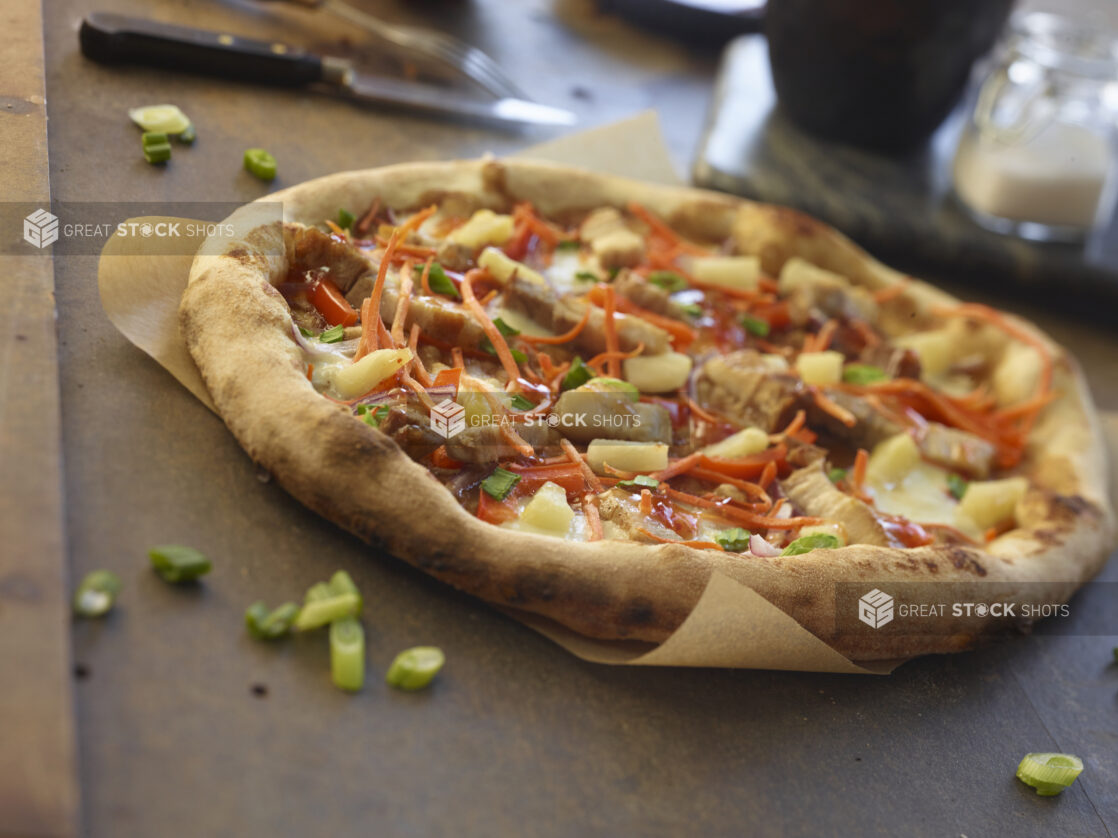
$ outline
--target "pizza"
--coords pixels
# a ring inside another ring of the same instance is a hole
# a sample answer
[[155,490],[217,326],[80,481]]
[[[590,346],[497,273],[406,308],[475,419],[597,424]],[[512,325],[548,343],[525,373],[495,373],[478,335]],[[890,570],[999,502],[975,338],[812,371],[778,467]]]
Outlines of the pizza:
[[250,205],[229,219],[235,235],[209,240],[195,260],[180,310],[184,338],[224,421],[251,457],[302,503],[387,553],[490,603],[539,615],[593,638],[663,642],[688,616],[714,572],[749,586],[844,654],[866,660],[962,649],[1006,625],[991,615],[947,630],[915,617],[902,632],[849,632],[836,629],[835,586],[934,582],[963,597],[996,582],[1036,601],[1064,601],[1100,568],[1114,535],[1104,451],[1095,411],[1075,360],[1029,322],[982,305],[965,302],[880,264],[832,229],[795,211],[699,190],[658,186],[544,163],[487,160],[403,165],[324,177],[267,197],[283,205],[283,220],[265,219]]

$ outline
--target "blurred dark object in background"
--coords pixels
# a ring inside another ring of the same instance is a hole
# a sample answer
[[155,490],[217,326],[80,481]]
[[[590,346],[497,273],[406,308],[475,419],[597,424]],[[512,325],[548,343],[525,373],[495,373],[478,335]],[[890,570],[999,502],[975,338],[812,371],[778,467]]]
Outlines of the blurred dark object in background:
[[598,6],[604,12],[616,14],[642,27],[677,39],[707,43],[724,43],[739,35],[760,32],[767,0],[598,0]]
[[1003,27],[1016,0],[769,0],[764,19],[773,77],[781,108],[797,125],[818,136],[875,150],[898,151],[909,149],[927,138],[948,114],[965,87],[974,60],[988,51]]

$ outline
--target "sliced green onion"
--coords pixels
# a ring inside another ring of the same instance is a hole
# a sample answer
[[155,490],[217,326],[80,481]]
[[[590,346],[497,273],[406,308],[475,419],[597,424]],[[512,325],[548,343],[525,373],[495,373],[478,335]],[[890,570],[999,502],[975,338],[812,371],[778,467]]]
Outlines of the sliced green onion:
[[[486,336],[481,339],[478,344],[480,349],[492,355],[497,355],[497,352],[490,339]],[[522,351],[515,348],[510,347],[509,350],[512,357],[518,363],[526,363],[528,359],[526,354]]]
[[684,313],[691,317],[697,318],[703,316],[703,309],[699,304],[695,303],[683,305],[680,308]]
[[770,334],[771,328],[769,323],[762,319],[748,315],[743,315],[740,322],[744,329],[750,334],[759,337],[766,337]]
[[580,242],[576,239],[560,240],[556,245],[556,249],[561,251],[574,250],[578,250],[580,247]]
[[962,500],[969,486],[969,482],[955,473],[949,473],[947,477],[947,487],[950,494],[957,500]]
[[166,581],[173,583],[192,581],[209,572],[212,568],[212,563],[202,552],[188,546],[171,544],[149,548],[148,554],[154,570]]
[[359,613],[361,602],[360,596],[354,593],[334,594],[328,597],[310,599],[310,590],[307,599],[294,623],[295,630],[300,632],[315,629],[346,617],[355,617]]
[[621,480],[616,485],[622,488],[647,488],[654,489],[658,488],[660,481],[647,475],[637,475],[631,480]]
[[356,412],[357,416],[362,418],[365,423],[375,428],[380,426],[380,425],[390,412],[390,407],[383,405],[373,409],[368,405],[358,405]]
[[577,272],[573,275],[575,279],[580,281],[597,282],[599,279],[598,275],[589,271],[582,270]]
[[572,362],[570,368],[562,380],[561,385],[561,390],[570,390],[581,386],[594,377],[594,373],[578,355]]
[[302,326],[297,327],[302,336],[307,338],[316,337],[315,333],[309,330]]
[[78,585],[73,598],[73,611],[80,617],[99,617],[105,615],[113,606],[117,595],[121,589],[122,583],[117,575],[107,570],[95,570],[86,575]]
[[277,163],[275,157],[262,148],[249,148],[244,153],[243,160],[244,168],[250,173],[261,180],[270,181],[276,177],[277,169]]
[[500,317],[497,317],[492,320],[494,324],[502,335],[507,337],[519,335],[520,331],[510,326]]
[[157,132],[165,134],[181,134],[191,127],[191,123],[188,117],[177,106],[169,104],[160,104],[129,109],[129,117],[142,129],[146,132]]
[[414,647],[398,654],[391,665],[386,676],[387,683],[400,689],[417,690],[426,687],[445,664],[445,656],[441,649],[434,647]]
[[145,132],[142,136],[142,148],[145,159],[152,164],[165,162],[171,158],[171,148],[167,133]]
[[193,144],[197,137],[197,131],[192,123],[181,132],[172,135],[178,142],[188,145]]
[[299,606],[293,602],[288,602],[270,611],[264,602],[258,601],[249,606],[245,613],[245,621],[250,634],[257,639],[264,640],[276,639],[285,635],[289,632],[299,613]]
[[874,365],[858,363],[846,364],[843,370],[843,382],[859,385],[863,385],[885,380],[889,377],[884,370]]
[[318,340],[323,343],[334,343],[339,342],[344,338],[345,328],[341,323],[324,331],[318,336]]
[[521,478],[519,474],[497,467],[481,484],[481,489],[498,501],[504,500]]
[[813,533],[796,539],[787,546],[780,555],[785,556],[793,556],[805,554],[815,549],[832,549],[840,547],[840,541],[835,535],[824,533]]
[[722,546],[725,550],[733,552],[741,552],[748,549],[751,533],[743,528],[736,527],[723,530],[717,533],[714,537],[715,542]]
[[1026,784],[1036,789],[1037,794],[1043,796],[1055,796],[1071,785],[1083,770],[1084,766],[1081,760],[1073,755],[1054,753],[1030,753],[1023,758],[1016,771],[1016,777]]
[[839,467],[834,467],[828,470],[827,475],[830,481],[837,484],[846,478],[847,470]]
[[680,275],[672,271],[662,270],[651,272],[648,276],[648,281],[672,293],[683,290],[689,287],[687,281]]
[[341,207],[338,212],[338,216],[337,220],[338,226],[345,230],[351,229],[356,220],[356,215]]
[[348,573],[343,570],[338,570],[331,578],[329,585],[333,593],[337,595],[352,594],[358,596],[358,606],[359,612],[363,605],[363,599],[358,588]]
[[513,395],[510,403],[513,408],[519,410],[528,410],[534,408],[535,404],[528,399],[523,394],[517,393]]
[[365,637],[362,625],[355,617],[345,617],[331,623],[329,632],[332,680],[338,688],[349,691],[356,691],[362,688],[364,680],[365,656]]
[[304,601],[306,603],[330,599],[335,595],[335,592],[329,583],[325,582],[319,582],[309,588],[305,594]]
[[461,296],[457,288],[438,262],[433,262],[430,269],[428,277],[429,285],[432,291],[452,297],[459,300]]

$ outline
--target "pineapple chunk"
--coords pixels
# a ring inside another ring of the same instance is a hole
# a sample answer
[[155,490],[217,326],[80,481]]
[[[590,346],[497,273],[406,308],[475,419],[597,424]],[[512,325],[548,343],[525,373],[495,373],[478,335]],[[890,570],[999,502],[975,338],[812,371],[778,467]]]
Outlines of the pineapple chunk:
[[797,371],[804,382],[811,385],[829,385],[839,383],[842,379],[844,357],[842,353],[831,350],[817,352],[805,352],[800,354],[796,360],[795,365]]
[[608,462],[611,467],[624,471],[643,472],[653,472],[665,469],[668,464],[668,445],[664,443],[623,441],[603,439],[595,439],[589,443],[587,451],[588,463],[595,472],[604,473],[604,464]]
[[1003,406],[1017,403],[1026,399],[1035,393],[1042,366],[1040,356],[1035,348],[1018,343],[1014,343],[1009,346],[993,374],[993,385],[998,404]]
[[893,484],[901,482],[909,472],[921,462],[921,455],[918,447],[910,435],[902,432],[883,441],[874,447],[867,464],[867,476],[871,483],[886,484]]
[[958,507],[958,513],[974,522],[980,529],[986,530],[992,527],[1000,527],[1014,519],[1016,505],[1028,489],[1028,480],[1022,476],[996,480],[970,483]]
[[955,361],[960,338],[947,328],[898,336],[894,341],[897,346],[910,349],[918,356],[921,365],[922,379],[935,378],[944,375]]
[[548,481],[541,486],[520,513],[520,521],[530,527],[558,534],[566,534],[575,516],[574,510],[568,505],[565,490],[556,483]]
[[799,537],[815,534],[831,535],[837,538],[840,546],[846,546],[848,542],[844,525],[840,522],[834,522],[802,527],[799,531]]
[[690,356],[675,352],[669,352],[658,355],[640,356],[624,360],[623,367],[625,379],[634,385],[643,393],[662,393],[676,390],[686,383],[691,373],[693,361]]
[[748,427],[736,433],[725,439],[707,446],[703,450],[708,456],[723,458],[734,458],[743,457],[758,453],[766,449],[769,443],[768,434],[756,427]]
[[452,231],[447,237],[449,241],[477,249],[487,245],[503,245],[512,237],[514,230],[514,223],[511,215],[499,215],[488,209],[482,209],[477,211],[463,224]]
[[352,364],[339,370],[334,376],[333,382],[336,389],[345,398],[355,398],[368,392],[405,366],[413,358],[410,349],[402,349],[382,349],[371,352]]
[[512,259],[503,252],[493,247],[487,247],[478,258],[479,266],[488,270],[493,277],[502,283],[508,283],[515,276],[539,285],[547,285],[542,275],[523,264]]
[[785,295],[800,288],[811,288],[820,284],[832,287],[850,286],[848,280],[839,274],[821,268],[799,257],[793,257],[784,263],[778,281],[779,290]]
[[697,280],[706,284],[751,290],[756,288],[761,275],[761,266],[759,256],[713,256],[694,259],[691,266],[691,272]]

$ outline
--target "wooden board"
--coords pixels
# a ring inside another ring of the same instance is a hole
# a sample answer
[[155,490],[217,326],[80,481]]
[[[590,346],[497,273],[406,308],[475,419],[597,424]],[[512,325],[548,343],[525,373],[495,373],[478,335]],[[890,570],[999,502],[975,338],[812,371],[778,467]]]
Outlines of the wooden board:
[[0,340],[0,664],[0,836],[72,836],[77,832],[78,804],[73,701],[69,644],[69,607],[61,485],[59,405],[53,264],[49,249],[43,253],[20,240],[27,206],[50,208],[41,8],[35,3],[0,5],[0,27],[6,42],[0,60],[0,175],[4,203],[0,205],[0,273],[3,277],[5,299]]

